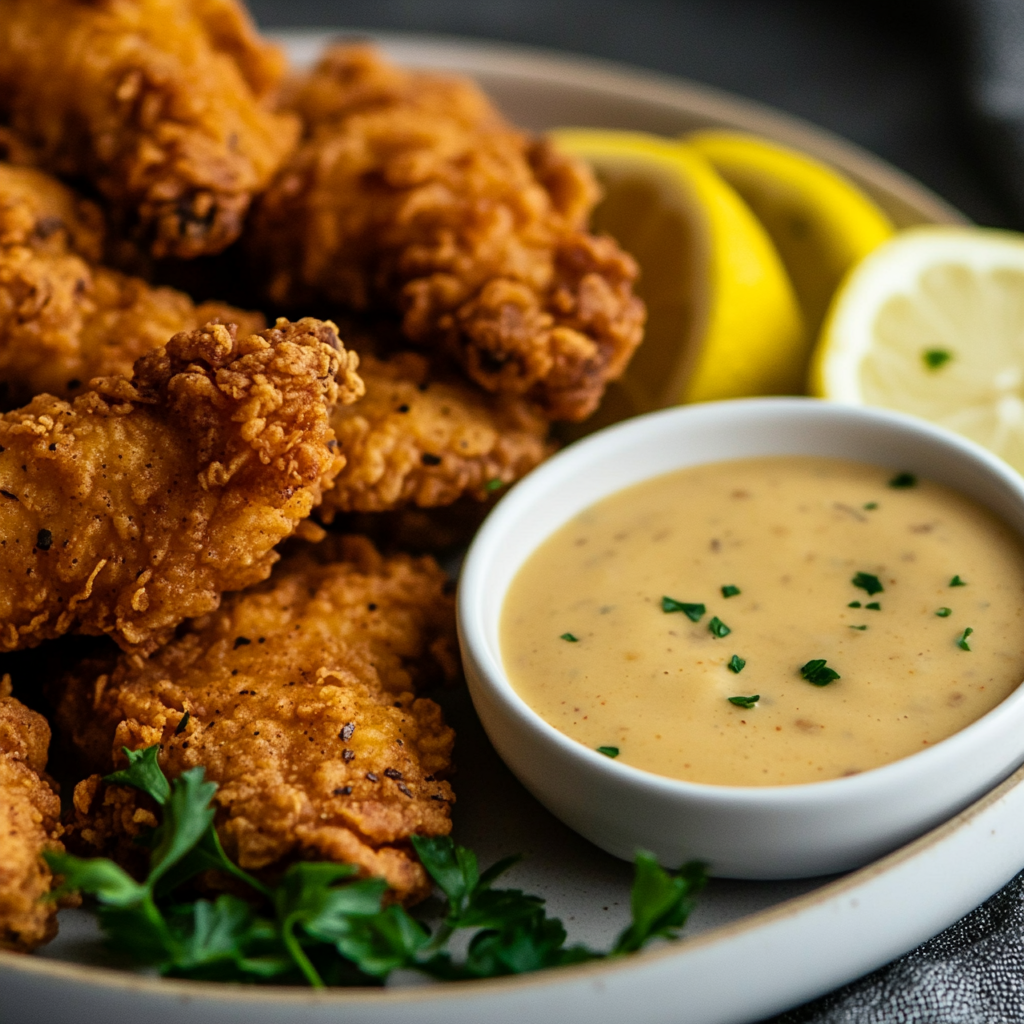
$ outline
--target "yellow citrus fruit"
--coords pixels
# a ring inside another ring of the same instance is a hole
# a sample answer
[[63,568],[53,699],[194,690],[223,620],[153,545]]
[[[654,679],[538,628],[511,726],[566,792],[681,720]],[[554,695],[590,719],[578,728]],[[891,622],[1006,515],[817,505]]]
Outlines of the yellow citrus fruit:
[[605,192],[590,227],[611,235],[638,260],[642,271],[638,291],[649,307],[645,338],[618,387],[608,396],[620,417],[623,411],[641,412],[677,403],[802,391],[802,322],[793,289],[769,237],[743,202],[700,155],[675,141],[645,134],[604,130],[566,129],[551,133],[556,145],[591,164]]
[[846,403],[883,406],[915,414],[974,439],[1024,473],[1024,235],[982,228],[934,226],[913,228],[899,234],[868,256],[844,282],[828,315],[811,367],[810,389],[819,396]]
[[885,213],[851,181],[823,163],[804,154],[748,134],[710,129],[689,135],[684,140],[702,154],[745,201],[769,233],[792,280],[805,319],[808,355],[816,340],[834,292],[849,269],[894,234],[894,226]]

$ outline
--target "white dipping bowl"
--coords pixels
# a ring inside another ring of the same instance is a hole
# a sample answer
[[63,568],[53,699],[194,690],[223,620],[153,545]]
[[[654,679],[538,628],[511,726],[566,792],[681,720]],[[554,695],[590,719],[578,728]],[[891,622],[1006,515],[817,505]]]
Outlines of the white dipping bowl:
[[987,791],[1024,761],[1024,686],[1017,689],[997,707],[953,736],[905,759],[849,777],[815,783],[772,787],[713,786],[655,775],[601,755],[552,727],[515,692],[505,672],[499,642],[499,620],[508,587],[524,562],[546,538],[585,508],[633,484],[688,466],[746,457],[798,455],[844,458],[910,472],[954,488],[988,507],[1024,541],[1024,480],[997,457],[965,439],[907,415],[796,398],[766,398],[679,407],[631,419],[569,446],[514,487],[489,516],[468,551],[458,590],[458,626],[464,665],[474,706],[495,749],[530,792],[566,824],[612,855],[631,860],[638,848],[652,851],[667,867],[700,858],[717,876],[764,879],[805,877],[853,869],[905,843],[950,816]]

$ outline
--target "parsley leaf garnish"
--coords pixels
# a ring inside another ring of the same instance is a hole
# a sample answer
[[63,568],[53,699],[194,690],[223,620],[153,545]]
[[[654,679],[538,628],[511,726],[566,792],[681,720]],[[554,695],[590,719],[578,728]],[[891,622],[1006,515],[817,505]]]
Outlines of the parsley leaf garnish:
[[881,606],[879,602],[871,602],[865,605],[866,610],[881,610]]
[[941,367],[952,358],[952,354],[948,350],[940,349],[928,349],[922,353],[922,359],[928,369],[935,370]]
[[888,484],[891,488],[900,489],[910,488],[916,486],[917,480],[915,476],[908,472],[902,472],[889,480]]
[[852,608],[861,608],[862,606],[861,602],[856,600],[848,603],[847,607]]
[[876,510],[878,507],[878,503],[873,501],[864,504],[863,507],[864,510]]
[[741,592],[739,588],[733,585],[725,585],[721,587],[721,591],[723,598],[728,598],[739,595]]
[[666,613],[679,612],[683,612],[692,622],[698,622],[705,613],[706,609],[705,605],[700,603],[689,603],[681,602],[667,596],[663,596],[661,603],[662,611]]
[[800,672],[804,679],[816,686],[824,686],[840,678],[839,672],[827,667],[826,659],[812,659],[801,667]]
[[571,633],[567,632],[560,635],[560,639],[565,641],[574,643],[579,642],[577,637]]
[[[47,851],[43,857],[64,882],[47,897],[51,900],[74,890],[93,897],[108,945],[167,976],[248,983],[307,984],[314,987],[381,984],[393,970],[405,969],[448,980],[506,975],[634,952],[655,938],[674,938],[685,922],[706,879],[705,865],[692,861],[676,872],[664,871],[650,853],[638,851],[631,897],[632,920],[607,953],[567,944],[562,921],[547,916],[542,899],[515,889],[495,889],[494,882],[520,859],[509,857],[480,872],[475,854],[446,837],[411,837],[425,870],[444,895],[440,926],[432,933],[399,904],[385,903],[388,885],[380,878],[359,878],[355,865],[307,862],[294,863],[271,889],[227,859],[212,824],[215,784],[205,781],[202,767],[188,770],[169,784],[158,765],[159,746],[126,753],[129,767],[107,777],[106,782],[130,786],[150,795],[162,812],[162,821],[144,842],[149,851],[149,874],[139,883],[111,860]],[[254,905],[233,894],[183,903],[176,887],[210,868],[229,872],[258,898]],[[447,947],[449,940],[460,929],[474,932],[459,961]],[[601,747],[601,753],[617,756],[618,748]]]
[[869,627],[866,625],[850,625],[849,628],[861,631],[866,631]]
[[731,633],[731,629],[716,616],[709,621],[709,631],[717,638],[723,638]]
[[488,493],[494,492],[504,486],[504,483],[501,479],[493,478],[484,483],[484,490]]
[[961,587],[967,585],[966,581],[963,581],[959,575],[954,575],[950,581],[949,586],[952,587]]
[[966,627],[957,642],[958,647],[966,651],[972,650],[967,641],[974,631],[972,627]]
[[596,751],[613,759],[619,756],[620,750],[618,747],[612,746],[599,746]]
[[884,588],[877,576],[862,572],[857,572],[851,581],[852,585],[856,587],[865,590],[870,597],[877,593],[883,592]]
[[729,702],[737,706],[748,709],[752,708],[760,699],[760,695],[747,696],[735,696],[727,698]]
[[741,658],[737,655],[733,654],[727,666],[732,672],[738,674],[742,671],[746,664],[745,659]]
[[945,618],[952,614],[952,610],[947,607],[942,607],[937,609],[935,613],[936,616]]

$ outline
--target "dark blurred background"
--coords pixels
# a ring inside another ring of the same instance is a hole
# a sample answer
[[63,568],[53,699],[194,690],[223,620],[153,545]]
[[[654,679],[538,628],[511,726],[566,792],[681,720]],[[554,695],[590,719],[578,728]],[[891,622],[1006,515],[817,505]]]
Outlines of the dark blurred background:
[[[248,0],[262,28],[305,27],[380,29],[478,37],[585,54],[685,77],[779,107],[851,139],[919,179],[973,219],[985,225],[1024,228],[1024,203],[1015,195],[1017,167],[1012,161],[1013,129],[1001,124],[1011,86],[1020,77],[1020,96],[1010,95],[1024,116],[1024,59],[1014,63],[1024,52],[1024,0],[585,0]],[[993,120],[982,107],[1002,104]]]

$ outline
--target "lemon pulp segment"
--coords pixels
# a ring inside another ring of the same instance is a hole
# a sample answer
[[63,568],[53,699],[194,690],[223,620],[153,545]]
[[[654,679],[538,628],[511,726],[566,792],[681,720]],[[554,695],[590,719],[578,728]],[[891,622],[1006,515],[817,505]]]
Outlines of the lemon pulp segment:
[[814,344],[836,288],[849,269],[894,234],[894,226],[886,214],[851,181],[822,162],[790,149],[744,133],[713,130],[693,133],[685,141],[703,155],[747,203],[769,233],[793,282],[806,323],[808,354]]
[[833,304],[812,363],[810,384],[814,393],[837,401],[888,407],[912,413],[960,433],[984,445],[1024,473],[1024,236],[988,229],[935,226],[909,229],[878,249],[853,271]]
[[765,231],[738,196],[699,154],[676,142],[643,133],[566,129],[550,133],[556,145],[591,164],[604,190],[604,198],[595,211],[591,229],[610,234],[637,258],[642,270],[638,291],[649,307],[645,336],[620,385],[636,412],[672,404],[771,393],[791,393],[802,389],[802,324],[796,298],[781,261]]

